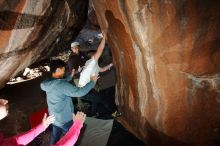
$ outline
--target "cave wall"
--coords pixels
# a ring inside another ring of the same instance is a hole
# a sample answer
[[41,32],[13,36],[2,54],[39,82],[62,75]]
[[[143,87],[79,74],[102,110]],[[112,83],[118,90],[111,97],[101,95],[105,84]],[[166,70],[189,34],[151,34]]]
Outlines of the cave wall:
[[[67,47],[68,44],[66,42],[71,41],[72,37],[78,33],[82,27],[84,22],[86,21],[88,8],[88,0],[83,1],[77,0],[33,0],[0,0],[0,69],[0,84],[2,88],[8,80],[17,74],[29,65],[39,60],[47,57],[56,46],[58,49],[63,46]],[[63,42],[66,41],[65,44],[58,44]]]
[[146,143],[155,146],[177,146],[186,145],[209,146],[220,145],[220,39],[220,1],[215,0],[211,1],[205,0],[184,0],[180,1],[174,0],[115,0],[111,1],[107,0],[93,0],[93,4],[101,28],[107,32],[107,39],[112,51],[114,62],[117,72],[117,91],[116,103],[119,109],[123,114],[119,120],[126,128]]

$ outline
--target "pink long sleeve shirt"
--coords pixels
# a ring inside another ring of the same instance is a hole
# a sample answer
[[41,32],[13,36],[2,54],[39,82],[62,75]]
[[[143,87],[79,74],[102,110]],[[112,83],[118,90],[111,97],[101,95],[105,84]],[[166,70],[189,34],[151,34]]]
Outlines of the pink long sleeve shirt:
[[[0,146],[24,146],[31,142],[32,140],[45,130],[45,127],[42,123],[40,124],[34,128],[25,133],[8,138],[4,139],[2,133],[0,136]],[[80,131],[83,125],[81,121],[76,120],[70,129],[65,136],[64,136],[53,146],[73,146],[76,142],[78,138]]]
[[83,124],[81,121],[77,120],[75,120],[73,125],[72,125],[70,129],[66,134],[66,135],[61,138],[54,146],[73,146],[76,142],[80,133],[80,129],[82,128]]

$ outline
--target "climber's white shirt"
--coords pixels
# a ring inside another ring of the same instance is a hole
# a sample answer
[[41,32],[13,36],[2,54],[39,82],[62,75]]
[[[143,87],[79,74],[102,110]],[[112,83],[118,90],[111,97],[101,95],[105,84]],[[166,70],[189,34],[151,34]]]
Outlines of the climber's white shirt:
[[79,82],[78,83],[78,87],[82,87],[86,85],[86,84],[90,82],[91,79],[89,78],[93,75],[97,75],[99,73],[100,69],[98,65],[98,61],[93,58],[95,57],[93,57],[87,61],[86,62],[84,67],[81,73],[80,74]]

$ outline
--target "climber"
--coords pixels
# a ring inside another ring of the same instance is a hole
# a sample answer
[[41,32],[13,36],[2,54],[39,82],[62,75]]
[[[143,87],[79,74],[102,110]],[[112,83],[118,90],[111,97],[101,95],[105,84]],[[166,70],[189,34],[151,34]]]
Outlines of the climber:
[[93,56],[93,53],[90,59],[86,61],[85,66],[83,68],[82,73],[81,71],[79,80],[78,84],[78,87],[84,87],[86,84],[90,82],[90,76],[93,75],[98,75],[100,71],[101,72],[104,72],[108,70],[110,70],[110,68],[114,65],[111,63],[108,65],[104,67],[99,68],[98,61],[99,59],[102,54],[105,47],[105,38],[106,40],[105,35],[103,31],[103,37],[101,42],[98,47],[97,51],[96,51]]
[[[84,84],[83,85],[79,87],[81,87],[83,86],[91,80],[89,79],[88,78],[88,74],[87,73],[97,69],[100,70],[97,72],[104,72],[110,69],[113,65],[112,63],[104,67],[99,67],[98,65],[98,61],[104,49],[105,45],[105,37],[100,44],[96,52],[92,51],[88,51],[87,53],[80,51],[80,46],[79,42],[75,42],[71,43],[71,50],[72,50],[68,60],[68,67],[70,74],[74,68],[75,72],[75,76],[74,77],[75,79],[79,78],[79,74],[85,66],[89,66],[88,69],[84,69],[86,75],[82,75],[82,77],[80,77],[80,83]],[[93,63],[94,61],[91,56],[95,56],[96,64]],[[103,37],[103,35],[101,34],[99,34],[99,38]],[[82,74],[84,74],[83,72]],[[76,82],[78,82],[77,80]]]

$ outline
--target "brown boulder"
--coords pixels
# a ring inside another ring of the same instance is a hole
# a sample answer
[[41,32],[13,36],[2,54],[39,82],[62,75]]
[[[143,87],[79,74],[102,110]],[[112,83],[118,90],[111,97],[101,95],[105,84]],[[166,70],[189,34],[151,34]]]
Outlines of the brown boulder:
[[123,114],[120,120],[125,127],[139,138],[153,146],[169,146],[192,145],[203,146],[218,145],[220,140],[220,45],[219,41],[220,37],[220,1],[205,1],[197,0],[193,1],[189,0],[176,1],[166,0],[159,1],[137,0],[136,1],[130,0],[125,1],[117,0],[113,1],[105,0],[93,0],[94,8],[101,28],[107,32],[108,40],[110,46],[112,50],[114,62],[117,72],[117,97],[116,102],[120,110]]
[[[5,84],[10,78],[14,76],[26,67],[34,62],[38,61],[43,58],[47,57],[56,46],[60,47],[60,40],[68,42],[72,38],[71,34],[76,34],[82,26],[85,21],[86,21],[88,8],[88,0],[83,1],[69,0],[42,0],[40,1],[30,0],[14,1],[2,0],[0,3],[0,66],[0,84],[2,88]],[[68,46],[64,45],[66,47]]]

